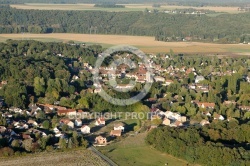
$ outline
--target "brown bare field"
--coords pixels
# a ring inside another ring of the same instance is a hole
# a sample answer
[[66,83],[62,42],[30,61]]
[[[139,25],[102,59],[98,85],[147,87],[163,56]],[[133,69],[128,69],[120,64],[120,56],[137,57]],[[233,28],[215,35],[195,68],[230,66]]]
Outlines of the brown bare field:
[[152,53],[169,52],[171,48],[175,53],[193,53],[216,54],[229,54],[227,53],[250,55],[250,45],[244,44],[216,44],[212,43],[190,42],[170,42],[154,41],[154,37],[142,36],[137,36],[115,35],[107,35],[85,34],[81,34],[59,33],[53,33],[51,34],[0,34],[0,39],[4,39],[4,40],[8,39],[25,40],[35,40],[58,41],[67,42],[71,40],[81,42],[102,44],[106,47],[114,45],[131,45],[139,48],[143,51],[147,53]]
[[73,151],[65,152],[44,153],[46,152],[35,154],[33,154],[25,156],[20,157],[2,158],[0,160],[0,165],[9,166],[34,166],[32,165],[41,166],[81,166],[85,165],[90,166],[108,166],[108,164],[99,157],[97,156],[92,152],[88,150],[77,150]]
[[[94,4],[60,4],[32,3],[28,3],[24,4],[19,4],[11,5],[11,7],[19,9],[28,9],[47,10],[95,10],[114,11],[143,11],[145,8],[152,9],[152,4],[121,4],[126,6],[124,7],[126,8],[98,8],[94,7]],[[182,6],[163,5],[158,9],[162,10],[165,9],[169,10],[180,9],[184,9],[193,8],[199,10],[203,9],[206,10],[210,10],[218,12],[235,13],[239,13],[238,8],[236,7],[223,7],[217,6],[219,7],[208,6],[202,7]]]

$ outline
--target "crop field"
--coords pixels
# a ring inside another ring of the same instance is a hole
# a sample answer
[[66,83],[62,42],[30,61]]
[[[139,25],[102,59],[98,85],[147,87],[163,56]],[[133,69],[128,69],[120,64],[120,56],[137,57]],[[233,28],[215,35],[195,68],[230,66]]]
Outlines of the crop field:
[[71,150],[73,151],[46,153],[44,152],[36,154],[28,155],[20,157],[2,158],[0,160],[0,165],[9,166],[33,166],[31,165],[40,166],[81,166],[85,165],[92,166],[107,166],[109,165],[98,156],[96,155],[91,151],[87,150]]
[[[118,12],[121,11],[144,11],[145,8],[152,9],[152,4],[120,4],[125,6],[125,8],[102,8],[94,7],[94,4],[60,4],[32,3],[27,3],[25,4],[19,4],[11,5],[11,7],[19,9],[28,9],[47,10],[93,10],[112,11]],[[184,9],[193,8],[199,10],[203,9],[206,10],[210,10],[218,12],[235,13],[239,13],[238,8],[236,7],[216,7],[208,6],[202,7],[182,6],[175,6],[163,5],[159,8],[156,9],[161,10],[167,9],[165,10]]]
[[[140,134],[133,136],[129,136],[126,138],[120,141],[121,142],[114,143],[105,147],[99,147],[98,149],[103,153],[110,158],[115,162],[122,166],[131,165],[135,166],[148,165],[154,166],[163,165],[175,166],[176,165],[181,166],[185,166],[188,164],[186,161],[178,159],[170,155],[163,153],[160,152],[147,145],[146,145],[144,140],[146,136],[147,133],[140,133]],[[192,165],[191,163],[190,166]]]
[[218,54],[225,55],[229,54],[240,55],[250,55],[250,45],[246,44],[216,44],[212,43],[190,42],[170,42],[154,41],[154,37],[140,36],[111,35],[82,34],[59,33],[45,34],[30,34],[0,34],[0,41],[3,42],[8,39],[25,40],[36,40],[50,42],[67,42],[71,40],[78,42],[83,42],[87,44],[100,44],[106,48],[115,45],[131,45],[137,47],[143,51],[147,53],[154,53],[169,52],[171,48],[175,53],[200,54],[200,53],[207,54]]

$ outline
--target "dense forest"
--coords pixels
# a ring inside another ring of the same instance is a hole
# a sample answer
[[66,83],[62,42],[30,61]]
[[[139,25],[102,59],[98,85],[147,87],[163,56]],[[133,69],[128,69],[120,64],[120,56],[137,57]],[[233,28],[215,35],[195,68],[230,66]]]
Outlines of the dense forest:
[[[90,65],[94,66],[98,54],[103,50],[101,46],[95,45],[86,47],[78,45],[72,45],[64,43],[44,43],[36,41],[20,41],[8,40],[7,43],[0,43],[0,81],[6,81],[9,83],[1,88],[0,89],[0,96],[4,97],[6,103],[9,107],[14,106],[22,108],[26,108],[31,102],[47,103],[52,104],[57,101],[60,101],[60,105],[70,108],[76,108],[80,109],[85,108],[99,112],[104,111],[113,111],[122,112],[126,110],[140,111],[141,109],[148,110],[139,103],[125,107],[113,105],[103,99],[97,94],[90,93],[88,85],[92,78],[91,72],[87,70],[83,70],[83,63],[87,62]],[[114,93],[109,95],[124,98],[129,98],[134,94]],[[80,79],[72,81],[74,75],[79,75]],[[64,55],[64,57],[57,56],[58,54]]]
[[191,39],[195,41],[197,40],[211,42],[216,41],[222,43],[230,43],[249,42],[250,40],[249,36],[250,32],[249,27],[250,17],[250,13],[234,14],[223,14],[216,17],[211,17],[204,15],[197,16],[197,15],[174,14],[158,13],[136,12],[121,12],[113,13],[115,12],[92,11],[50,11],[28,10],[19,10],[4,6],[2,6],[0,12],[0,33],[27,33],[25,32],[34,33],[83,33],[114,34],[137,35],[155,36],[156,40],[165,41],[172,41],[181,40],[187,37],[191,37]]
[[249,0],[240,0],[242,1],[234,0],[223,0],[219,1],[215,0],[204,1],[196,0],[154,0],[110,0],[2,0],[0,3],[7,4],[12,4],[31,3],[91,3],[93,4],[106,2],[117,3],[129,4],[130,3],[161,3],[175,5],[191,5],[195,6],[214,5],[233,6],[237,6],[241,4],[246,4],[250,2]]
[[118,5],[114,3],[101,3],[99,4],[95,4],[94,7],[107,8],[125,8],[125,6],[123,5]]
[[245,124],[239,125],[237,121],[223,122],[212,122],[209,126],[205,126],[201,128],[197,127],[181,128],[161,127],[150,132],[147,137],[146,142],[150,145],[161,151],[186,160],[191,163],[197,163],[205,165],[212,165],[216,166],[225,165],[249,165],[250,161],[249,144],[247,144],[250,140],[249,124]]

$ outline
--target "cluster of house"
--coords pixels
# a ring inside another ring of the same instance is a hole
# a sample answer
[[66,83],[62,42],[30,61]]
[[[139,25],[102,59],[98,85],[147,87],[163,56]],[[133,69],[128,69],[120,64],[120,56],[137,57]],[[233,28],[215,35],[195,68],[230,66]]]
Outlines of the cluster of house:
[[[187,86],[188,90],[189,89],[195,90],[196,92],[209,93],[210,87],[201,83],[205,80],[204,76],[197,74],[199,72],[193,67],[189,68],[185,66],[181,67],[172,66],[172,65],[166,68],[162,67],[162,65],[156,64],[154,58],[159,58],[154,55],[149,55],[148,66],[146,66],[140,62],[132,64],[137,66],[136,70],[130,70],[130,67],[128,65],[122,64],[116,67],[112,66],[104,67],[101,66],[99,69],[99,81],[103,86],[106,81],[111,78],[125,78],[134,80],[139,83],[152,82],[161,82],[163,86],[168,86],[174,82],[174,80],[179,81],[186,77],[191,73],[193,73],[195,77],[195,81]],[[88,92],[95,93],[100,93],[102,90],[101,85],[98,85],[91,83],[86,86],[89,87]],[[230,75],[237,72],[234,70],[229,70],[224,72],[220,71],[212,71],[210,75],[222,76],[226,75]],[[87,70],[93,73],[97,72],[92,66],[87,63],[84,63],[83,68],[84,69],[79,72],[82,73]],[[134,87],[129,84],[117,84],[115,88],[121,90],[121,89],[128,90],[132,89]],[[162,60],[171,59],[170,55],[165,55],[160,57]],[[72,81],[79,79],[79,76],[73,76]],[[132,54],[127,54],[125,59],[131,58]],[[151,71],[149,74],[147,67],[149,67]],[[188,36],[185,40],[191,40]],[[166,78],[166,74],[170,76],[169,78]],[[201,66],[205,65],[204,63],[200,63]],[[93,89],[90,88],[94,85],[95,88]],[[118,57],[120,55],[114,55]],[[135,66],[132,67],[135,68]],[[250,78],[249,81],[250,83]]]
[[[185,123],[191,121],[188,121],[186,116],[181,116],[179,113],[175,112],[168,111],[164,112],[160,110],[157,108],[152,108],[150,114],[151,119],[152,121],[155,119],[162,119],[162,124],[165,125],[173,127],[179,127],[188,125],[191,123]],[[198,107],[201,108],[205,109],[204,110],[201,114],[208,117],[212,117],[211,111],[215,108],[215,103],[203,102],[202,102],[194,100],[190,102],[194,104]],[[213,115],[213,119],[216,120],[225,120],[225,117],[222,115],[216,113],[216,114]],[[250,106],[239,106],[240,109],[250,111]],[[206,124],[209,124],[209,121],[204,119],[200,123],[201,127],[202,126]],[[232,104],[236,102],[230,101],[225,101],[224,104]],[[230,120],[230,116],[227,120],[229,121]],[[153,104],[152,106],[154,106]]]
[[[204,15],[208,13],[207,11],[199,10],[190,11],[188,10],[163,10],[165,11],[160,11],[167,14],[184,14],[199,15]],[[146,12],[150,13],[161,12],[155,9],[153,10],[149,10]]]
[[[24,139],[32,139],[30,134],[39,134],[43,137],[47,137],[48,133],[53,135],[54,137],[61,138],[66,138],[67,136],[63,131],[62,127],[65,125],[69,128],[76,131],[80,134],[91,134],[91,127],[88,125],[83,123],[82,119],[78,118],[74,119],[70,119],[69,116],[75,115],[79,112],[82,112],[82,110],[67,109],[67,108],[59,106],[46,104],[30,104],[29,110],[23,110],[19,108],[11,107],[8,112],[2,113],[2,116],[5,117],[7,124],[4,126],[0,126],[0,138],[5,137],[3,138],[8,138],[10,146],[13,140],[17,140],[21,143]],[[47,110],[55,110],[58,116],[63,117],[59,120],[59,124],[55,127],[49,132],[44,128],[43,123],[38,120],[36,120],[34,115],[37,115],[38,111],[44,111],[46,110],[48,111],[44,113],[51,113]],[[125,129],[124,124],[120,122],[114,124],[114,128],[110,132],[110,137],[120,137]],[[29,120],[23,120],[15,121],[14,115],[16,113],[28,115]],[[95,126],[105,126],[106,122],[104,118],[100,117],[94,121]],[[103,136],[98,136],[95,140],[95,145],[107,145],[106,137],[101,142],[100,138]],[[8,128],[6,126],[13,126]]]
[[[7,140],[7,142],[10,146],[15,139],[21,146],[22,142],[23,141],[29,139],[33,140],[33,137],[32,139],[31,134],[35,134],[35,135],[39,134],[42,137],[47,137],[47,134],[44,132],[40,130],[33,128],[28,128],[28,126],[26,132],[17,132],[14,130],[10,128],[6,128],[5,126],[0,126],[0,138],[6,138]],[[34,142],[31,144],[35,144]]]
[[176,113],[169,111],[164,112],[159,110],[158,110],[152,114],[154,115],[152,117],[151,115],[151,120],[157,119],[161,119],[163,120],[162,123],[164,125],[174,127],[178,127],[183,126],[183,123],[187,121],[187,120],[186,116],[182,116],[178,113]]
[[[192,124],[191,120],[188,120],[186,116],[181,116],[179,113],[175,112],[168,111],[164,112],[158,109],[157,109],[150,113],[151,121],[155,120],[156,119],[161,119],[162,121],[162,125],[173,127],[181,127],[188,126]],[[204,119],[197,123],[196,121],[195,125],[199,125],[202,126],[210,124],[210,123],[208,120]],[[215,114],[213,118],[215,120],[225,120],[225,119],[222,115],[218,114]],[[203,107],[206,105],[210,107],[213,104],[211,103],[203,103],[199,106],[202,107]],[[201,113],[206,116],[211,117],[211,115],[209,111],[207,111],[205,112]],[[228,117],[228,121],[230,120]],[[154,124],[153,125],[154,127]]]
[[[119,137],[123,134],[121,133],[124,132],[125,128],[123,123],[122,122],[118,122],[114,124],[113,128],[114,129],[110,131],[109,135],[112,137]],[[94,146],[103,146],[107,145],[108,141],[107,143],[107,138],[104,137],[100,135],[95,138]],[[95,121],[95,125],[98,126],[104,126],[105,124],[105,119],[103,118],[99,118]]]
[[[192,72],[196,76],[195,83],[194,85],[189,85],[193,88],[197,88],[193,86],[206,79],[202,76],[198,76],[195,69],[194,68],[190,68],[186,69],[186,67],[181,67],[181,68],[170,66],[168,68],[164,68],[160,65],[155,64],[154,60],[152,59],[156,57],[152,55],[149,55],[148,66],[139,62],[136,65],[138,66],[137,70],[135,70],[131,71],[128,65],[123,65],[125,64],[120,65],[116,68],[112,66],[106,67],[100,67],[99,70],[100,77],[98,78],[101,83],[107,82],[109,78],[123,78],[132,79],[139,83],[152,82],[161,82],[162,84],[163,85],[168,86],[174,82],[173,80],[164,78],[166,74],[168,74],[172,77],[174,77],[178,80],[183,78],[183,72],[185,76]],[[132,88],[131,85],[128,85],[118,84],[116,88],[121,89],[127,89]],[[99,93],[101,90],[101,85],[94,85],[95,89],[94,93]],[[95,73],[99,71],[97,71],[91,67],[89,67],[86,63],[86,70],[88,70],[92,73]],[[198,85],[197,89],[200,89],[204,91],[208,91],[208,87],[205,87],[201,85]],[[168,59],[170,58],[167,54],[163,59]],[[146,69],[150,67],[150,72]],[[128,54],[127,56],[132,56]]]
[[195,15],[201,15],[206,14],[206,12],[200,11],[194,11],[190,12],[188,11],[184,11],[170,10],[165,10],[164,13],[180,14],[186,14],[190,15],[188,14]]

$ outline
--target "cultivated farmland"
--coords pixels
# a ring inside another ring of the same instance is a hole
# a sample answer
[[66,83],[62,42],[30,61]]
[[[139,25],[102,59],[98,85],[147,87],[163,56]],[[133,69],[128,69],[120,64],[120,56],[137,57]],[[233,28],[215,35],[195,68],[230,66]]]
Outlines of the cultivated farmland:
[[94,43],[101,44],[105,47],[109,47],[113,45],[131,45],[139,48],[143,51],[147,53],[152,53],[169,52],[171,48],[175,53],[184,53],[197,54],[201,53],[206,54],[215,54],[226,55],[230,54],[241,55],[250,55],[250,45],[246,44],[217,44],[211,43],[189,42],[167,42],[155,41],[154,37],[140,36],[111,35],[82,34],[73,34],[65,33],[67,34],[57,33],[53,33],[51,34],[0,34],[0,41],[4,41],[8,39],[27,40],[53,41],[67,42],[71,40],[78,42],[81,42],[93,44]]
[[[125,8],[100,8],[94,7],[94,4],[55,4],[31,3],[27,3],[25,4],[19,4],[11,5],[11,7],[19,9],[29,9],[48,10],[93,10],[112,11],[117,11],[115,12],[124,11],[143,11],[146,9],[144,8],[153,9],[151,4],[120,4],[125,6]],[[183,6],[161,5],[161,7],[156,9],[162,10],[167,9],[165,10],[185,9],[193,8],[199,10],[210,10],[218,12],[235,13],[239,13],[238,8],[236,7],[217,7],[209,6],[201,7]]]
[[33,165],[40,166],[74,166],[78,165],[99,166],[107,166],[108,164],[99,157],[95,155],[92,151],[86,150],[71,150],[73,151],[62,152],[46,153],[42,153],[30,155],[19,157],[6,158],[0,159],[0,165],[9,166],[17,166],[15,165],[22,166],[29,166]]

